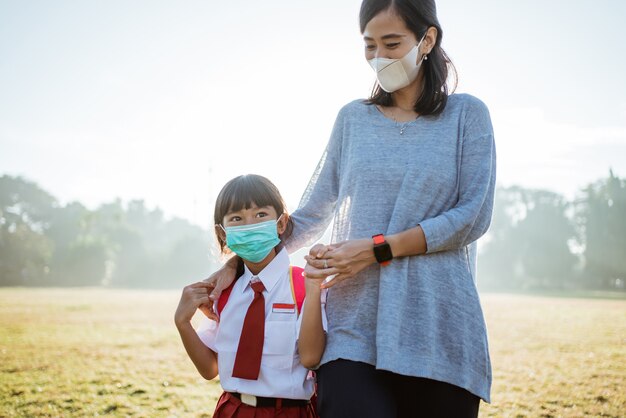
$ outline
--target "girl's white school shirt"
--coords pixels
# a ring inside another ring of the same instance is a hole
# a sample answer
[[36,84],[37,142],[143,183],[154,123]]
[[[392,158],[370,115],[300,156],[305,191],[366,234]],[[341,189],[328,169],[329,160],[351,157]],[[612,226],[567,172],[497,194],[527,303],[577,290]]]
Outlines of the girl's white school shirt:
[[[225,391],[236,392],[258,396],[294,399],[310,399],[314,390],[314,381],[306,368],[301,365],[297,349],[297,339],[299,334],[300,324],[289,275],[289,255],[283,248],[272,261],[255,277],[246,267],[243,275],[235,282],[227,302],[221,314],[219,323],[205,318],[197,329],[197,333],[204,344],[218,354],[218,366],[221,385]],[[266,288],[263,293],[265,300],[265,336],[259,377],[256,381],[231,377],[244,319],[255,292],[250,285],[251,280],[258,278]],[[322,292],[322,313],[323,325],[325,332],[327,328],[325,310],[325,292]],[[294,308],[284,308],[289,304]]]

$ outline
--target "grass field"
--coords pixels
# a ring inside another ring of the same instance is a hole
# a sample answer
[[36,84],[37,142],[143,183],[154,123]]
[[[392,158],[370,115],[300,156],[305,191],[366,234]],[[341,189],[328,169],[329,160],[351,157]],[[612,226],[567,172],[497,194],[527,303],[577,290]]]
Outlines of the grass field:
[[[179,291],[84,289],[5,289],[0,289],[0,417],[69,416],[210,417],[220,391],[219,383],[205,381],[199,377],[180,344],[172,319]],[[626,300],[568,298],[491,294],[482,297],[489,332],[494,375],[491,405],[481,404],[481,417],[624,417],[626,413]]]

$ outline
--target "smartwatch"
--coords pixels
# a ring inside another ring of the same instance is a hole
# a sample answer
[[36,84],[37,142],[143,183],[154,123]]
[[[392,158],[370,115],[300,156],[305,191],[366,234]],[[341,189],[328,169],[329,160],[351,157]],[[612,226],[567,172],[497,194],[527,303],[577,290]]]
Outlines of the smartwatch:
[[373,250],[376,259],[379,264],[383,266],[389,265],[393,257],[390,245],[387,243],[383,234],[377,234],[372,237],[374,244]]

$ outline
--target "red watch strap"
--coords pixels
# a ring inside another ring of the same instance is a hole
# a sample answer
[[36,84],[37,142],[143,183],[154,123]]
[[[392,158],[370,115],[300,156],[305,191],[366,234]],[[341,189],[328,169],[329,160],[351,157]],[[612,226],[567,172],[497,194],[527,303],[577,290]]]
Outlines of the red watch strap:
[[[378,234],[373,236],[372,236],[375,247],[376,246],[381,244],[385,244],[386,242],[385,238],[383,234]],[[390,260],[388,261],[380,262],[381,267],[382,266],[386,266],[389,265],[391,261]]]

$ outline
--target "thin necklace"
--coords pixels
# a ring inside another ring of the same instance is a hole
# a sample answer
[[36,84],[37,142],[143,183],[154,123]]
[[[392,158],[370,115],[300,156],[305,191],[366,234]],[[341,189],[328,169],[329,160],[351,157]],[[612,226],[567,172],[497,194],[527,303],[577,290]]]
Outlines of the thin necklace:
[[[415,122],[416,122],[419,117],[418,115],[414,120],[404,123],[401,125],[400,126],[400,135],[403,135],[404,132],[407,127],[411,124]],[[397,127],[398,123],[396,120],[396,125]]]
[[413,120],[407,122],[401,123],[397,120],[391,108],[389,110],[391,117],[394,121],[396,125],[396,127],[400,126],[400,135],[403,135],[406,128],[410,126],[411,124],[416,122],[420,115],[418,114],[416,118]]

